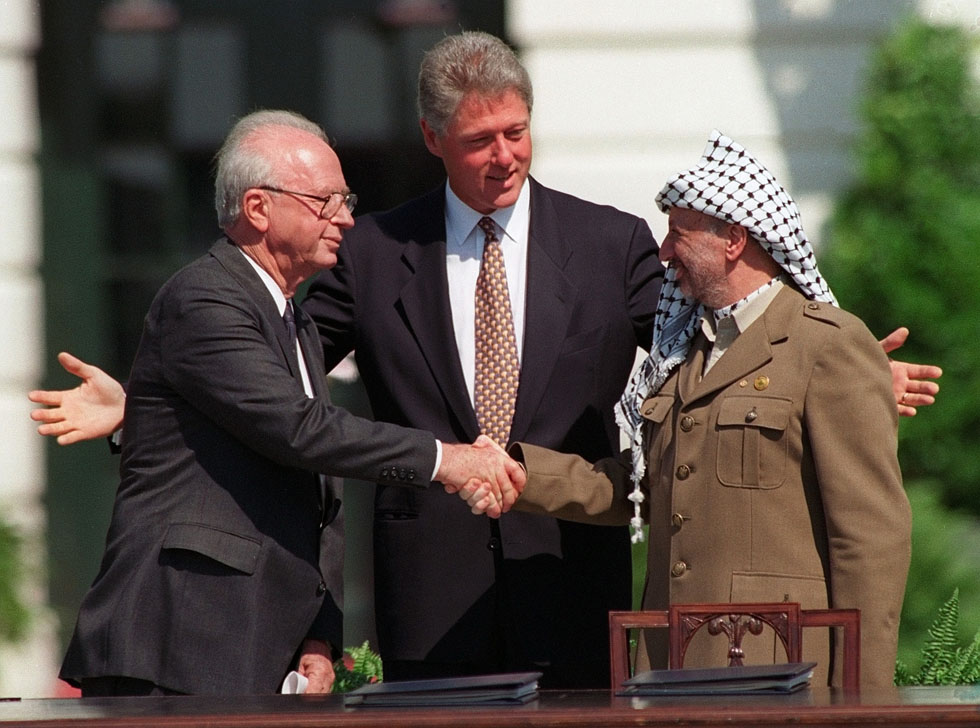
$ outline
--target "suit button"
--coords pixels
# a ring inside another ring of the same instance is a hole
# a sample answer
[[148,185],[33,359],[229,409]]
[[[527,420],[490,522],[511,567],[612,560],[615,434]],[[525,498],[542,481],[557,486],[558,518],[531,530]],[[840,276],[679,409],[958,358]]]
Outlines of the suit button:
[[409,469],[408,471],[405,479],[410,482],[414,480],[416,476],[416,471],[415,473],[414,469]]
[[673,564],[671,568],[671,575],[674,577],[678,577],[684,574],[688,568],[685,562],[679,561]]
[[317,597],[322,596],[326,593],[327,589],[325,582],[321,580],[317,587],[316,592]]
[[389,470],[386,466],[384,469],[383,467],[380,473],[380,477],[383,479],[387,479],[388,477]]
[[495,537],[491,537],[487,544],[487,549],[491,551],[498,551],[501,546],[499,538]]
[[398,469],[398,478],[403,481],[406,480],[407,476],[407,469],[403,468]]
[[678,513],[674,513],[671,517],[671,521],[674,526],[678,528],[681,528],[685,520],[685,518],[682,514]]
[[677,468],[676,475],[679,480],[686,480],[690,475],[692,471],[691,467],[687,465],[682,465]]
[[695,424],[694,418],[690,416],[684,416],[681,420],[680,425],[681,429],[685,432],[690,432],[693,428]]

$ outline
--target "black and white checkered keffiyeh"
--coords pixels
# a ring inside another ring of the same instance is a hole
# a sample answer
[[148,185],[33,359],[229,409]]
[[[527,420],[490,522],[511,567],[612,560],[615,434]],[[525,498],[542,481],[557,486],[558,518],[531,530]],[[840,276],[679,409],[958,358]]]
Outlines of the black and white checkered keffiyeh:
[[[700,161],[695,167],[672,176],[656,197],[656,203],[665,214],[674,206],[688,208],[745,228],[786,272],[807,298],[837,305],[833,294],[818,270],[813,250],[803,230],[800,215],[793,200],[768,170],[735,141],[715,130],[711,134]],[[656,314],[651,352],[632,379],[616,408],[617,422],[631,442],[633,491],[629,497],[634,504],[634,516],[631,521],[633,543],[643,540],[641,505],[644,499],[640,486],[646,467],[640,408],[644,400],[659,390],[673,369],[685,360],[704,310],[697,301],[685,297],[676,283],[676,271],[670,266],[663,282]]]

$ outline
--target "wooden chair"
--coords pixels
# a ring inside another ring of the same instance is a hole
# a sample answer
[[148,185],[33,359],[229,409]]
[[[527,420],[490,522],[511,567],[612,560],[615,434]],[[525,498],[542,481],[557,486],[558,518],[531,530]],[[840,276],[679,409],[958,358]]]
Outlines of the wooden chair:
[[668,628],[669,668],[674,669],[683,667],[686,650],[695,633],[706,625],[710,635],[726,634],[729,642],[729,666],[741,665],[744,652],[741,645],[746,633],[757,635],[763,631],[764,625],[769,625],[784,645],[789,663],[802,661],[802,629],[813,627],[843,627],[843,650],[844,660],[842,682],[844,689],[858,691],[860,678],[860,613],[858,609],[824,609],[802,610],[797,602],[673,605],[664,611],[613,611],[609,613],[611,681],[612,690],[617,690],[630,675],[630,655],[628,635],[630,629]]

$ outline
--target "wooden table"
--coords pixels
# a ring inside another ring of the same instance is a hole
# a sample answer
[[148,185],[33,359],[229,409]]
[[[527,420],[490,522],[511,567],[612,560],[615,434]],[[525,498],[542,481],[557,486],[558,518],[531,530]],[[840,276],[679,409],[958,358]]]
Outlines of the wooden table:
[[862,691],[859,696],[817,687],[788,696],[649,698],[617,698],[607,691],[543,691],[536,700],[524,706],[408,709],[344,708],[341,696],[192,697],[72,699],[38,699],[0,702],[0,725],[93,727],[174,728],[206,727],[211,728],[347,728],[353,726],[380,726],[384,728],[495,727],[589,728],[637,726],[690,726],[738,728],[778,726],[885,726],[903,728],[935,728],[939,726],[980,726],[980,686],[894,688]]

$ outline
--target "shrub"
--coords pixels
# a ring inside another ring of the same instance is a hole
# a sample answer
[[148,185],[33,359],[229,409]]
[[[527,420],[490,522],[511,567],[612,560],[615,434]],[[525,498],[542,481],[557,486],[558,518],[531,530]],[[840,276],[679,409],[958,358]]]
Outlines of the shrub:
[[980,628],[966,648],[958,645],[957,629],[959,618],[959,591],[954,589],[953,595],[941,606],[937,617],[928,631],[928,637],[921,650],[921,665],[918,671],[914,672],[900,660],[896,665],[895,684],[900,685],[959,685],[980,683]]
[[30,622],[30,613],[20,597],[20,592],[24,571],[21,559],[21,538],[14,528],[0,520],[0,641],[17,642],[25,636]]
[[939,403],[916,418],[902,421],[900,457],[906,478],[940,478],[944,503],[980,516],[980,461],[975,434],[980,430],[980,349],[974,344],[980,337],[980,114],[980,92],[971,70],[971,36],[961,29],[932,26],[911,18],[880,46],[872,60],[863,109],[864,127],[858,147],[860,168],[855,182],[838,201],[821,267],[844,306],[861,317],[880,336],[901,324],[910,327],[912,337],[900,353],[905,360],[935,362],[945,369]]
[[383,678],[383,667],[381,657],[371,650],[369,642],[365,641],[360,647],[346,648],[342,657],[334,663],[335,679],[332,692],[337,693],[349,692],[369,683],[381,682]]

